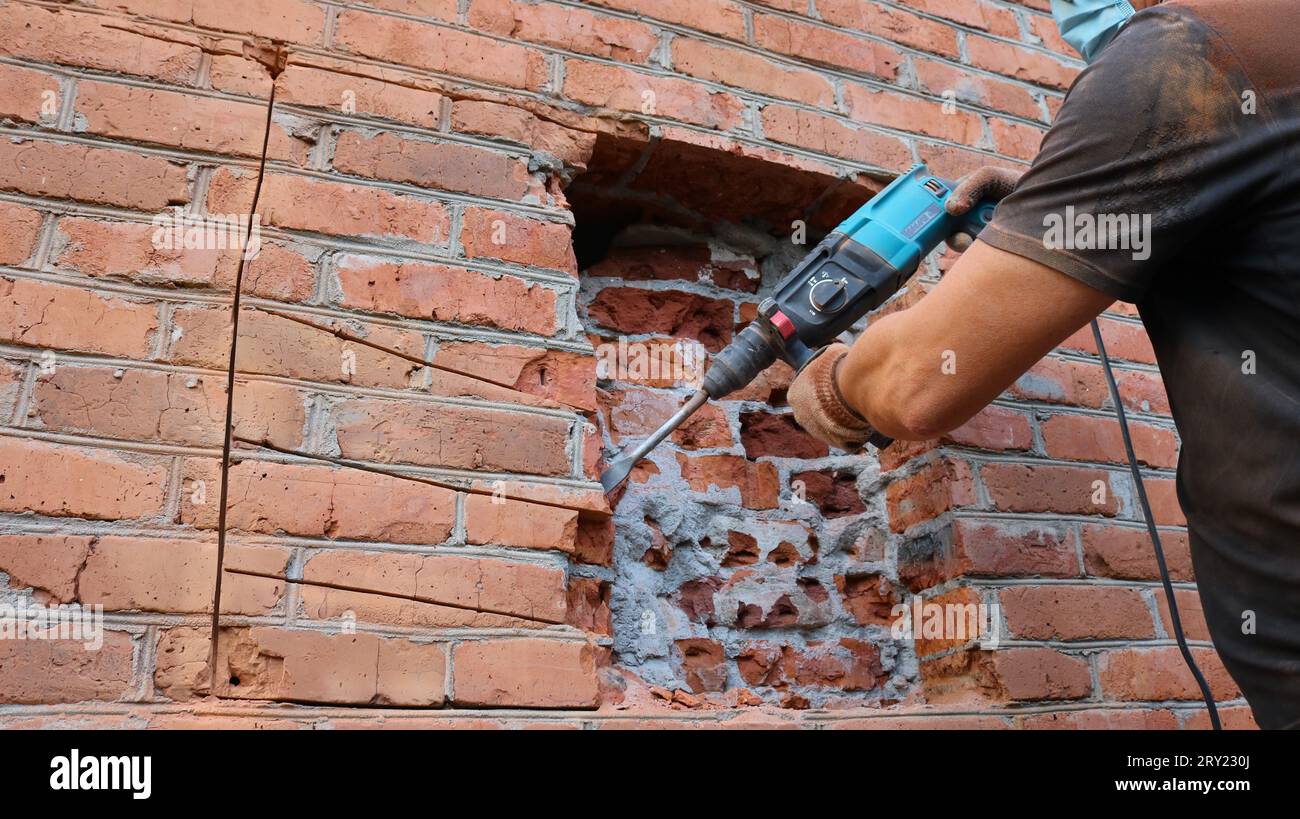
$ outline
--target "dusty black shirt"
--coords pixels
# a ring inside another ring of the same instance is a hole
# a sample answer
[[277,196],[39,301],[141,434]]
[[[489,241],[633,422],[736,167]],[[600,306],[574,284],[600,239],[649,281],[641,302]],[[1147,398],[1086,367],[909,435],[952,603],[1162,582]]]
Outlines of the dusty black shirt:
[[1182,441],[1177,484],[1191,539],[1193,562],[1211,637],[1264,727],[1294,726],[1300,721],[1300,170],[1300,0],[1184,0],[1156,6],[1135,16],[1072,87],[1034,165],[980,238],[994,246],[1038,261],[1119,299],[1136,304],[1153,343]]

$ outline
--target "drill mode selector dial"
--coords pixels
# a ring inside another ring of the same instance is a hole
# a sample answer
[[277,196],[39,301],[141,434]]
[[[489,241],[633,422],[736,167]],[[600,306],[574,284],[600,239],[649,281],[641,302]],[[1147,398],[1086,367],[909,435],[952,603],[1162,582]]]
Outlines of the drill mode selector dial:
[[812,308],[820,313],[835,313],[845,305],[847,298],[846,293],[847,279],[842,277],[837,279],[823,279],[812,284],[809,293],[809,301]]

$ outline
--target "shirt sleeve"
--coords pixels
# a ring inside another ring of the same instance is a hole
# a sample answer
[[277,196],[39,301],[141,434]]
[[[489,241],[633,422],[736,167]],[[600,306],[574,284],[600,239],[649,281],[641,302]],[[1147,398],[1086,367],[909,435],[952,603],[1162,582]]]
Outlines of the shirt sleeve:
[[1079,74],[1042,145],[1041,151],[1013,194],[1002,201],[980,238],[989,245],[1042,263],[1122,301],[1138,302],[1156,279],[1170,272],[1201,243],[1221,236],[1230,213],[1248,197],[1267,169],[1261,150],[1258,121],[1266,111],[1249,112],[1249,103],[1231,55],[1216,33],[1188,10],[1157,7],[1134,17],[1093,64]]

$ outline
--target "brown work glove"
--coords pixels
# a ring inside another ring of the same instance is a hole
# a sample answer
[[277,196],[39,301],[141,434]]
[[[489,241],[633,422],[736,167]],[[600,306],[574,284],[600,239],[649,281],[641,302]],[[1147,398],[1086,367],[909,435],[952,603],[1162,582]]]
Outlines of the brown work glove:
[[841,362],[849,348],[846,344],[836,343],[826,348],[800,370],[787,392],[787,399],[800,426],[815,437],[835,447],[850,451],[860,449],[873,433],[872,428],[860,414],[846,403],[835,379]]
[[[960,180],[946,203],[946,209],[949,214],[959,216],[964,214],[986,199],[998,201],[1012,193],[1023,173],[993,166],[984,166]],[[965,233],[957,233],[947,239],[947,244],[953,251],[964,252],[973,242],[972,236]]]

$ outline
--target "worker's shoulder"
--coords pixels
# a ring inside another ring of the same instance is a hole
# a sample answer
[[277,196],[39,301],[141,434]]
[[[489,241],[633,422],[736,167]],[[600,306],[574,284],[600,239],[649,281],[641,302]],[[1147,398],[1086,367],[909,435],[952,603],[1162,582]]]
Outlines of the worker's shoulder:
[[1133,21],[1148,15],[1179,23],[1207,34],[1205,57],[1229,75],[1243,69],[1259,90],[1291,88],[1300,72],[1300,51],[1295,44],[1295,33],[1300,27],[1300,3],[1296,0],[1169,0],[1137,14]]

